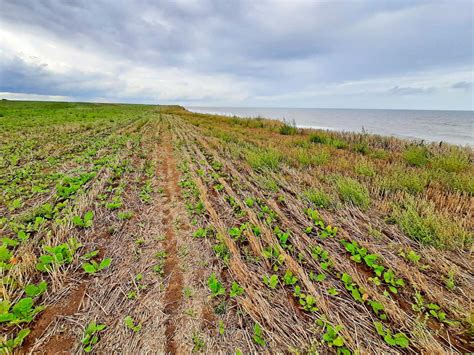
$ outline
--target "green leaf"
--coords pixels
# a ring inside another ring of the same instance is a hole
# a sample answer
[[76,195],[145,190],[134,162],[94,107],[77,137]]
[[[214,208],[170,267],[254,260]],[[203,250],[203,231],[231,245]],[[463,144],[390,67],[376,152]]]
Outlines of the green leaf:
[[382,323],[380,322],[375,322],[373,323],[376,329],[377,333],[381,336],[385,336],[386,332],[385,331]]
[[89,274],[93,274],[97,271],[95,267],[93,267],[95,266],[89,263],[86,263],[82,265],[83,268],[85,272]]
[[397,345],[403,348],[408,348],[409,346],[409,340],[405,334],[403,333],[396,333],[394,337],[396,345]]
[[46,291],[47,287],[47,282],[43,280],[37,285],[32,284],[28,284],[25,288],[25,294],[30,297],[35,297],[40,295]]
[[1,246],[0,247],[0,262],[9,262],[12,256],[12,254],[7,247],[8,246],[3,245]]
[[340,336],[337,337],[337,338],[332,341],[332,344],[337,347],[340,347],[344,345],[344,339]]
[[104,258],[101,262],[98,268],[99,271],[104,269],[110,266],[112,259],[110,258]]

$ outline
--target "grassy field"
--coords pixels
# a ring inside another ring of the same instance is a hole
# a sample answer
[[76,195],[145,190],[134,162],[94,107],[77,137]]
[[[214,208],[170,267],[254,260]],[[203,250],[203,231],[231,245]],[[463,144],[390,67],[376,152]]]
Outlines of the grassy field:
[[191,113],[177,106],[20,102],[0,101],[0,223],[2,242],[0,249],[1,288],[0,293],[0,325],[2,333],[0,352],[190,353],[194,352],[247,354],[251,352],[320,353],[440,353],[473,351],[473,222],[474,170],[472,149],[444,145],[419,145],[389,137],[298,129],[278,121],[234,118]]

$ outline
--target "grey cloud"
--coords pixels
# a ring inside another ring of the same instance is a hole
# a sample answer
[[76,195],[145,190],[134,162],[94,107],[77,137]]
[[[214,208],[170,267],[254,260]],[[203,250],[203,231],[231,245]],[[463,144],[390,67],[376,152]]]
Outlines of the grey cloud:
[[[0,0],[0,17],[2,26],[12,26],[16,30],[33,32],[42,37],[74,44],[77,48],[127,61],[133,65],[182,68],[192,72],[208,75],[227,75],[246,82],[253,90],[253,95],[271,95],[300,90],[315,83],[337,83],[350,80],[368,80],[382,76],[410,75],[422,71],[456,68],[473,64],[472,39],[473,28],[472,3],[468,1],[346,1],[342,2],[298,1],[230,1],[208,0],[193,2],[180,1],[46,0]],[[37,84],[25,83],[29,79],[16,66],[2,65],[3,76],[11,82],[1,84],[11,90],[31,90],[54,91],[57,95],[62,89],[71,92],[75,90],[61,84],[61,80],[80,80],[80,87],[87,88],[90,78],[79,69],[70,77],[48,78],[48,71],[34,68],[32,75],[41,77]],[[429,94],[431,90],[394,86],[389,93],[393,95]],[[53,87],[39,88],[41,83]]]
[[457,82],[452,85],[451,87],[454,89],[460,89],[464,90],[469,91],[473,90],[473,86],[474,86],[473,82],[461,81],[462,82]]
[[422,88],[424,87],[402,87],[396,86],[388,90],[388,94],[393,95],[420,95],[420,94],[424,95],[432,93],[436,90],[432,87]]

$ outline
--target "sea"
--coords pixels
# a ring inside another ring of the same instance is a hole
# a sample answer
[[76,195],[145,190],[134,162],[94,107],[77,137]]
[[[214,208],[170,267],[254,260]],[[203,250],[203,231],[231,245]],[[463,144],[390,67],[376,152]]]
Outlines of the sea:
[[232,107],[186,107],[190,112],[205,113],[242,117],[259,117],[283,120],[293,123],[302,128],[313,128],[353,132],[365,132],[427,142],[445,142],[458,145],[474,147],[474,111],[411,110],[373,109],[343,109],[309,108],[276,108]]

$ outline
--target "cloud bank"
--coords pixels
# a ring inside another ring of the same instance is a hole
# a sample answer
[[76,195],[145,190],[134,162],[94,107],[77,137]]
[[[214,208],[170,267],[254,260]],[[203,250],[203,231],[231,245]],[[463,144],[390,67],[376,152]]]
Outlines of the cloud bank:
[[283,1],[175,1],[1,0],[0,5],[0,96],[5,97],[35,97],[87,101],[112,101],[146,103],[177,103],[187,105],[265,106],[454,109],[472,110],[473,84],[473,3],[469,1]]

